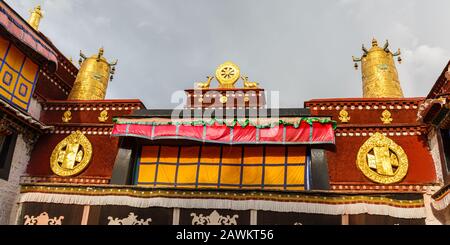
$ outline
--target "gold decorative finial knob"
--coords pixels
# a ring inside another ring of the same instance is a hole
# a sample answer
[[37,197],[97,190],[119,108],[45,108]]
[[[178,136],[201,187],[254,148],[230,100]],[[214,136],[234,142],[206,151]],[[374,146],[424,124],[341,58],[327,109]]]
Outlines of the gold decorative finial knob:
[[35,10],[30,10],[31,15],[28,21],[29,24],[36,30],[38,30],[40,22],[40,21],[43,17],[43,14],[41,10],[41,6],[39,5],[38,5],[33,9]]
[[372,47],[377,47],[378,46],[378,42],[377,41],[374,37],[372,40]]

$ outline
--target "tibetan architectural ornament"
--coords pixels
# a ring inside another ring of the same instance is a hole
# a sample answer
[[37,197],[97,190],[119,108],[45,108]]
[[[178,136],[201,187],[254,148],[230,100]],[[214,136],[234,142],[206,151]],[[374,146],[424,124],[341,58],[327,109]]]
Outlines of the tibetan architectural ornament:
[[234,88],[234,84],[237,82],[240,77],[240,68],[235,64],[231,62],[226,62],[222,64],[216,69],[216,77],[220,85],[220,88]]
[[72,114],[70,110],[66,110],[68,111],[65,111],[61,119],[63,119],[61,120],[65,123],[71,122],[70,121],[72,118]]
[[362,48],[363,54],[361,58],[352,57],[355,63],[354,67],[358,69],[358,62],[361,62],[362,77],[363,85],[363,98],[403,98],[403,93],[400,84],[397,71],[393,57],[398,56],[398,62],[401,63],[400,50],[394,53],[389,50],[389,44],[387,40],[383,47],[379,47],[376,39],[372,39],[372,46],[368,51],[363,44]]
[[387,110],[386,110],[382,112],[382,117],[380,118],[384,125],[385,124],[391,124],[391,123],[393,120],[391,112]]
[[349,115],[348,111],[347,111],[344,109],[342,109],[339,113],[339,119],[342,123],[346,123],[349,122],[351,117],[349,117]]
[[374,182],[384,184],[388,184],[400,182],[406,175],[408,170],[408,159],[406,154],[402,148],[389,138],[380,133],[376,133],[366,141],[359,149],[356,162],[357,166],[367,178]]
[[102,110],[104,111],[101,111],[99,116],[98,118],[99,122],[103,122],[102,123],[106,122],[108,118],[108,114],[107,110]]
[[[207,76],[207,80],[203,82],[196,83],[196,87],[199,89],[209,89],[211,85],[212,80],[215,78],[219,84],[219,88],[224,89],[231,89],[236,88],[236,84],[240,78],[243,81],[244,89],[254,89],[258,88],[259,82],[253,82],[248,80],[248,76],[241,76],[241,74],[239,66],[232,62],[228,61],[218,66],[215,72],[215,76]],[[226,102],[221,103],[227,103]]]
[[70,100],[101,100],[105,99],[109,80],[112,81],[115,71],[115,67],[117,64],[117,60],[111,63],[109,63],[103,55],[104,53],[104,49],[100,48],[98,53],[90,57],[89,58],[80,51],[80,61],[79,59],[80,68],[73,86],[68,98]]
[[54,149],[51,156],[50,161],[51,168],[53,172],[57,175],[65,177],[68,176],[73,176],[78,174],[85,170],[89,163],[91,159],[92,155],[92,146],[90,142],[87,137],[83,135],[80,131],[76,131],[61,141]]

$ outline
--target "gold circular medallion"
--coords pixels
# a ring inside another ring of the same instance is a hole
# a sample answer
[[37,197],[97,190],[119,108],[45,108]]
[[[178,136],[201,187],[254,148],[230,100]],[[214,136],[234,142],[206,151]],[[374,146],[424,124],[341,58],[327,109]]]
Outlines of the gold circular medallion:
[[377,132],[364,143],[360,148],[357,155],[357,160],[356,162],[358,167],[366,177],[375,182],[383,184],[389,184],[399,182],[406,176],[408,169],[408,159],[406,154],[403,149],[392,140],[382,134]]
[[89,163],[91,159],[92,155],[92,146],[90,142],[87,137],[83,135],[80,131],[76,131],[62,140],[54,149],[50,158],[50,165],[53,172],[57,175],[65,177],[68,176],[73,176],[78,174],[85,170]]
[[229,99],[225,96],[221,96],[220,98],[220,102],[223,104],[225,104],[228,100]]
[[233,88],[235,84],[240,77],[240,71],[239,67],[235,64],[231,62],[226,62],[220,65],[219,65],[217,69],[216,70],[216,77],[219,83],[221,88]]

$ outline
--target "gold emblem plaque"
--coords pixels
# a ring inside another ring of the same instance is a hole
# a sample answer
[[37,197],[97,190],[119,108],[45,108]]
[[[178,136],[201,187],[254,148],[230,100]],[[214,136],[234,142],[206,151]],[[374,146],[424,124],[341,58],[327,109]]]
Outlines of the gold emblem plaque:
[[360,148],[357,155],[357,160],[356,162],[358,167],[366,177],[375,182],[383,184],[389,184],[399,182],[406,176],[408,169],[408,159],[406,154],[402,148],[389,138],[380,133],[376,133],[366,141]]
[[216,77],[219,83],[221,88],[234,88],[234,84],[237,82],[240,77],[240,71],[239,67],[235,64],[231,62],[226,62],[222,64],[216,69]]
[[54,149],[50,158],[50,163],[52,171],[57,175],[65,177],[68,176],[73,176],[78,174],[85,170],[89,163],[91,159],[92,155],[92,146],[90,142],[87,137],[83,135],[80,131],[76,131],[62,140]]

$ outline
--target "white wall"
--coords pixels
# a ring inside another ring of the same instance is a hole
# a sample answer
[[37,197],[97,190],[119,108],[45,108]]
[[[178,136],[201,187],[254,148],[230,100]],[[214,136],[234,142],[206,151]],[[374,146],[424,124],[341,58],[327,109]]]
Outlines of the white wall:
[[439,146],[438,141],[438,136],[436,128],[432,128],[429,133],[428,136],[428,141],[430,149],[431,154],[434,162],[436,173],[438,183],[443,184],[443,173],[441,159]]
[[[24,139],[22,134],[18,135],[11,164],[10,172],[8,181],[0,179],[0,225],[5,224],[11,224],[15,223],[14,221],[18,207],[17,202],[18,195],[20,190],[19,181],[20,183],[20,177],[24,175],[28,164],[29,163],[31,151],[33,146],[28,144]],[[36,119],[39,120],[42,107],[38,101],[34,98],[32,98],[28,112]]]
[[10,220],[13,210],[15,214],[17,200],[20,189],[19,182],[21,177],[25,172],[30,159],[30,148],[24,140],[21,133],[17,138],[11,165],[9,177],[8,182],[0,178],[0,225],[6,224],[10,224]]

